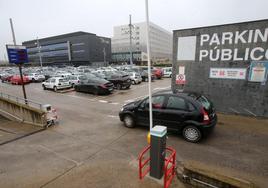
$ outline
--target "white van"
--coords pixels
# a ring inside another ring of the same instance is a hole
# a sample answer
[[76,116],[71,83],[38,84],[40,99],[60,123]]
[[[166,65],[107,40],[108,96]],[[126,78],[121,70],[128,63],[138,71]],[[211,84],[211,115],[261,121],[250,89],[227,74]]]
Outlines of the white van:
[[172,76],[172,67],[166,67],[161,69],[163,69],[163,77],[167,77],[171,78]]

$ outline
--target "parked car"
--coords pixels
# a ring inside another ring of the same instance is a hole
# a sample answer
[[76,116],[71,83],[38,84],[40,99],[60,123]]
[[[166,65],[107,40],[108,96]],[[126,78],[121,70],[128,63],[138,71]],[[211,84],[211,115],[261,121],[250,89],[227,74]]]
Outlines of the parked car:
[[[142,80],[142,81],[147,82],[148,82],[148,71],[147,70],[143,70],[141,74]],[[154,74],[152,72],[151,74],[151,79],[153,82],[156,78]]]
[[163,70],[160,68],[154,68],[153,67],[152,72],[155,76],[157,79],[161,79],[163,76]]
[[22,85],[24,83],[25,84],[30,83],[30,80],[27,78],[29,77],[23,76],[22,80],[20,75],[15,75],[13,76],[12,76],[10,80],[11,84],[20,85]]
[[142,82],[142,78],[140,74],[136,72],[128,72],[130,76],[131,81],[132,79],[132,84],[138,84]]
[[81,75],[73,75],[71,76],[70,76],[67,78],[69,82],[69,83],[71,86],[72,87],[73,87],[78,84],[80,83],[81,79],[83,76]]
[[30,73],[28,74],[27,75],[28,79],[33,82],[43,82],[45,80],[45,76],[41,74],[35,73]]
[[114,85],[116,88],[116,89],[120,90],[124,88],[125,89],[129,89],[131,85],[131,80],[128,75],[122,76],[119,74],[115,74],[111,72],[105,72],[105,76],[107,80],[114,84]]
[[114,85],[110,82],[104,79],[98,78],[99,77],[95,77],[85,80],[81,80],[80,83],[79,83],[74,86],[76,91],[79,92],[81,92],[92,93],[96,95],[103,94],[108,94],[112,92],[114,87]]
[[[197,142],[204,136],[210,132],[215,126],[217,122],[217,116],[212,102],[203,95],[191,92],[183,93],[174,93],[170,91],[165,91],[163,92],[158,92],[152,96],[153,120],[153,125],[161,125],[165,126],[170,130],[180,131],[185,139],[190,142]],[[120,120],[124,122],[125,126],[130,128],[138,125],[149,126],[149,107],[148,96],[147,98],[133,102],[124,105],[119,113]]]
[[59,89],[64,89],[69,88],[72,86],[68,83],[70,82],[66,79],[61,77],[53,77],[51,78],[50,78],[42,83],[42,86],[44,90],[49,89],[54,89],[52,90],[57,91]]
[[166,67],[164,68],[163,69],[163,77],[167,77],[171,78],[172,76],[172,67]]
[[13,75],[7,74],[3,75],[1,77],[2,82],[10,82],[12,77],[13,77]]

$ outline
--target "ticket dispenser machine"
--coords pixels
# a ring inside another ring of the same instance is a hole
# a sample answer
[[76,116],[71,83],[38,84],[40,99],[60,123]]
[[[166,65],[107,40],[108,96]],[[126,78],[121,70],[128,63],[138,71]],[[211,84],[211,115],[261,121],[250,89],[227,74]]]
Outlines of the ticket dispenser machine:
[[165,152],[166,144],[166,140],[167,128],[164,126],[155,126],[151,129],[150,133],[151,137],[151,141],[150,158],[151,158],[150,163],[150,168],[151,166],[150,172],[150,176],[159,179],[161,179],[163,175],[163,170],[165,162],[165,157],[166,153]]

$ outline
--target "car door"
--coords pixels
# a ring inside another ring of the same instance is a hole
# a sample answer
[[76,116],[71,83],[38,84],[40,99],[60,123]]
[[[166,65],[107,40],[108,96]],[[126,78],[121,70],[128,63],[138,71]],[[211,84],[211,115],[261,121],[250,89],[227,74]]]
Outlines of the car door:
[[[165,95],[158,95],[152,97],[152,105],[153,123],[155,125],[162,125],[162,119],[164,114],[163,113],[165,112],[164,109],[166,99]],[[138,106],[136,114],[137,114],[137,118],[138,124],[149,126],[149,99],[147,98]]]
[[56,83],[56,78],[55,80],[54,78],[50,80],[49,87],[51,89],[53,89]]
[[169,96],[166,104],[165,111],[162,115],[162,122],[164,126],[167,126],[167,128],[177,130],[181,127],[183,122],[188,119],[191,113],[189,110],[188,104],[186,100],[182,97],[176,96]]

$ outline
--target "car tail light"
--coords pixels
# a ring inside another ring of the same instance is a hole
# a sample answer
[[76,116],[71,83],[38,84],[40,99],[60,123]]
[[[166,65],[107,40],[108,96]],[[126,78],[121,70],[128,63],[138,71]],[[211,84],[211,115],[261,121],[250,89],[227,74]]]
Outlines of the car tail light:
[[202,108],[203,120],[204,125],[205,124],[209,124],[210,123],[210,119],[208,113],[204,110],[206,109]]

